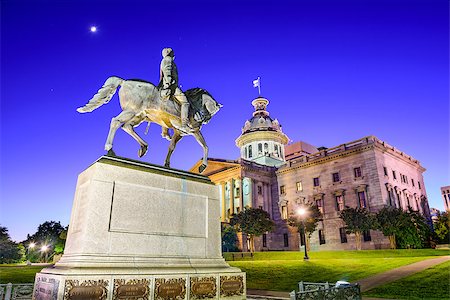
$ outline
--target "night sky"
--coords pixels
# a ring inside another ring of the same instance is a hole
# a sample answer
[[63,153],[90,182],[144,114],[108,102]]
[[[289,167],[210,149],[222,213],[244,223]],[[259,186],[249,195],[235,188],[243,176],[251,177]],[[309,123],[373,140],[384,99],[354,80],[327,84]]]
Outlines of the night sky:
[[[431,207],[443,209],[439,188],[449,184],[449,24],[448,1],[444,0],[236,1],[39,1],[19,1],[1,0],[1,157],[0,226],[7,226],[13,239],[19,241],[36,231],[38,225],[50,219],[68,224],[78,174],[105,153],[103,149],[111,118],[121,112],[117,95],[106,105],[89,114],[78,114],[76,108],[85,104],[112,74],[128,79],[137,78],[158,83],[162,48],[174,48],[182,88],[202,87],[206,89],[225,107],[202,129],[213,158],[237,159],[240,153],[234,142],[253,110],[251,102],[258,94],[251,81],[261,76],[262,95],[270,100],[268,108],[272,117],[277,118],[292,141],[302,140],[317,146],[332,147],[370,135],[374,135],[419,160],[426,169],[425,184]],[[202,150],[193,137],[186,137],[179,144],[172,157],[172,167],[187,170],[202,156]],[[149,151],[143,161],[162,165],[169,142],[160,137],[160,126],[152,124],[148,135],[144,137],[145,125],[136,129],[149,143]],[[119,129],[114,146],[117,155],[137,159],[138,144],[126,133]],[[97,26],[97,32],[90,32],[91,26]]]

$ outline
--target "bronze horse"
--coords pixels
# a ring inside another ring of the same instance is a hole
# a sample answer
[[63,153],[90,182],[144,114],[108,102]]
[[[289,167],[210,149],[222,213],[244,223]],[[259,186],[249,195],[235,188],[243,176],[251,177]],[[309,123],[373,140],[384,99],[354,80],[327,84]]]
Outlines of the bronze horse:
[[[198,88],[188,90],[184,93],[190,102],[189,121],[190,125],[188,131],[181,131],[180,104],[173,99],[164,100],[161,98],[159,89],[152,83],[140,80],[125,80],[115,76],[108,78],[102,87],[85,106],[78,108],[77,111],[81,113],[91,112],[97,108],[109,102],[120,85],[119,96],[120,105],[123,111],[117,116],[112,118],[109,132],[105,146],[105,150],[111,155],[115,155],[112,149],[114,137],[117,130],[120,127],[131,136],[140,144],[139,158],[146,154],[149,145],[135,132],[134,128],[144,122],[153,122],[159,124],[163,130],[163,135],[171,141],[165,161],[165,166],[170,168],[170,158],[177,144],[182,137],[186,135],[193,135],[197,141],[202,147],[204,152],[202,164],[199,168],[199,173],[203,172],[207,165],[208,148],[203,136],[200,131],[203,124],[207,124],[213,115],[223,106],[215,101],[211,95],[205,90]],[[168,128],[173,129],[173,136],[168,135]]]

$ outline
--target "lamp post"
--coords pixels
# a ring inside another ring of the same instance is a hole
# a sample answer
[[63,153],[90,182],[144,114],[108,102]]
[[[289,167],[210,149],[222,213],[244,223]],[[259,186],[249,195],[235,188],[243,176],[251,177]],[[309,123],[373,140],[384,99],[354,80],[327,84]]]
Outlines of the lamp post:
[[37,245],[33,242],[29,243],[29,244],[26,250],[27,265],[29,265],[32,263],[29,260],[29,255],[31,250],[35,248],[34,247]]
[[306,261],[310,260],[309,259],[307,252],[307,248],[306,233],[306,224],[305,220],[307,216],[307,211],[306,209],[302,207],[297,210],[297,214],[298,214],[301,220],[303,227],[303,233],[305,245],[304,246],[304,260]]
[[47,262],[47,252],[49,248],[47,245],[43,245],[41,248],[41,252],[44,252],[45,253],[45,257],[44,262]]

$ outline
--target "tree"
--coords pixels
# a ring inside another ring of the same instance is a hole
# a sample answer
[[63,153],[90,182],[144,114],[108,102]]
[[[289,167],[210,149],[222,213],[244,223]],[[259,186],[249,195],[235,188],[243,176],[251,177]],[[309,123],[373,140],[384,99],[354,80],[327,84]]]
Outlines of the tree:
[[230,224],[235,227],[238,232],[242,232],[248,236],[250,244],[250,251],[254,252],[254,236],[260,236],[264,233],[273,230],[275,225],[271,219],[269,213],[260,208],[246,208],[233,216],[230,221]]
[[67,226],[65,229],[60,222],[52,221],[46,221],[38,226],[37,232],[30,236],[27,236],[27,240],[25,241],[25,245],[29,245],[31,242],[36,243],[39,248],[38,249],[29,249],[28,256],[28,260],[33,261],[42,260],[44,254],[38,250],[41,247],[45,245],[49,248],[45,253],[45,257],[51,257],[54,253],[58,254],[63,252],[65,243],[65,238],[67,234]]
[[434,224],[434,231],[439,240],[440,243],[442,243],[446,244],[450,242],[450,222],[448,212],[446,212],[439,214],[436,224],[435,222]]
[[383,207],[376,215],[377,225],[377,229],[379,229],[383,234],[389,238],[390,244],[390,249],[396,249],[397,247],[396,237],[401,234],[402,222],[403,218],[402,217],[403,212],[402,209],[391,207]]
[[319,209],[316,205],[309,205],[305,207],[306,211],[304,219],[306,220],[302,221],[301,217],[296,214],[291,214],[287,221],[289,226],[297,227],[299,234],[303,234],[305,231],[306,242],[305,240],[307,250],[310,250],[310,239],[312,234],[317,228],[318,224],[322,219],[322,215]]
[[10,236],[6,227],[0,226],[0,263],[11,263],[19,261],[21,258],[21,253],[17,243],[11,240]]
[[368,210],[364,208],[351,208],[347,207],[340,212],[340,217],[345,223],[346,232],[355,234],[356,246],[356,250],[361,250],[361,237],[363,232],[374,228],[374,224],[375,222],[374,217],[370,214]]
[[431,234],[430,228],[426,220],[419,212],[409,209],[407,212],[403,211],[401,215],[401,222],[400,229],[399,233],[397,237],[397,243],[400,248],[423,248],[429,241]]
[[236,245],[237,239],[237,237],[235,229],[231,226],[224,224],[223,223],[221,227],[222,245],[222,252],[234,252],[238,251],[238,249]]

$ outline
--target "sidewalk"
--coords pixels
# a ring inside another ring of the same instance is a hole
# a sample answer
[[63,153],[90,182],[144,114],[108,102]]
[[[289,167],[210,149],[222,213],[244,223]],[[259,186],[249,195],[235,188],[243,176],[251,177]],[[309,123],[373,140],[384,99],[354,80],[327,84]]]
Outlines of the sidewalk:
[[443,256],[435,258],[429,259],[404,266],[394,269],[369,277],[357,281],[361,287],[361,292],[367,291],[376,287],[399,279],[413,274],[424,270],[431,267],[450,260],[450,256]]
[[[394,269],[369,277],[357,281],[361,287],[361,292],[364,292],[376,287],[405,277],[450,260],[450,256],[443,256],[435,258],[429,259]],[[284,300],[289,299],[289,292],[272,291],[264,290],[257,290],[247,289],[247,299],[266,299],[273,300],[277,299]],[[363,297],[364,300],[376,300],[379,298],[373,298]]]

